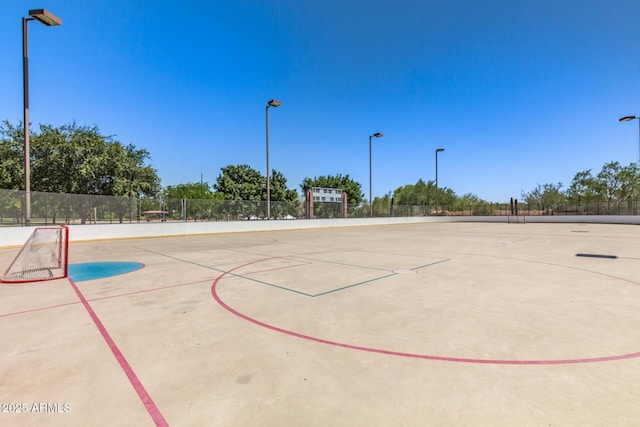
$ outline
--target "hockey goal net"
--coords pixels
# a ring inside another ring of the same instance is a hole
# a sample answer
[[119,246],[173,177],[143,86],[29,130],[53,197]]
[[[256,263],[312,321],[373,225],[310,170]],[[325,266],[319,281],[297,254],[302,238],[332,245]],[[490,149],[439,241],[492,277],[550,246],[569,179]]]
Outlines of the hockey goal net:
[[15,283],[50,280],[67,277],[68,265],[68,227],[64,226],[56,227],[38,227],[33,232],[0,280],[6,283]]

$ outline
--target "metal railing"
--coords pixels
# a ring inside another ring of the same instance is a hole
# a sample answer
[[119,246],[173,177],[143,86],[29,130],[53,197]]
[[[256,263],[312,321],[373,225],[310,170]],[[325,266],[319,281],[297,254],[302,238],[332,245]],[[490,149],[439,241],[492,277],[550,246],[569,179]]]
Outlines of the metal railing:
[[[171,199],[140,197],[127,197],[31,192],[31,225],[68,224],[107,224],[167,221],[238,221],[266,219],[267,206],[265,201],[238,201],[206,199]],[[445,216],[506,216],[512,214],[510,203],[487,203],[440,205],[438,212],[433,205],[394,205],[374,203],[373,217],[407,217],[440,215]],[[639,215],[639,201],[625,200],[623,201],[558,203],[547,206],[523,203],[518,206],[519,215]],[[0,226],[18,226],[24,224],[24,191],[12,190],[0,190]],[[271,201],[271,219],[300,219],[307,218],[303,201],[283,202]],[[315,202],[313,218],[342,218],[341,204],[337,203],[319,203]],[[370,216],[371,210],[368,204],[349,204],[347,208],[347,218],[362,218]]]

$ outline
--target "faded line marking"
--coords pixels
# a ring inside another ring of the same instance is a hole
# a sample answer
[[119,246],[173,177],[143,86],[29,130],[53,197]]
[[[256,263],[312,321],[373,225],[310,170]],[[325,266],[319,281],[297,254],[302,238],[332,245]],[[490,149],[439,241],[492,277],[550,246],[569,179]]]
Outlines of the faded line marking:
[[369,283],[386,278],[397,275],[397,273],[393,273],[387,275],[378,277],[368,280],[349,285],[338,288],[328,291],[320,293],[313,295],[309,295],[312,297],[316,297],[321,296],[340,291],[357,286],[363,285]]
[[9,316],[25,314],[35,312],[67,306],[81,304],[78,302],[67,302],[69,303],[64,303],[56,305],[47,306],[34,308],[16,312],[1,314],[0,313],[0,318],[3,317],[7,317]]
[[[272,287],[306,296],[312,297],[313,295],[292,289],[270,283],[249,277],[242,275],[231,273],[230,276],[240,278],[258,283]],[[169,255],[145,249],[140,249],[142,250],[178,261],[194,265],[219,272],[223,272],[225,271],[214,267],[182,259]],[[288,257],[271,257],[265,258],[245,264],[246,265],[250,265],[275,259],[285,259],[298,261],[294,258]],[[288,267],[277,267],[272,269],[265,269],[259,272],[265,272],[282,269]]]
[[[396,275],[397,273],[389,270],[330,261],[318,260],[317,259],[295,256],[280,256],[265,258],[244,264],[244,266],[254,265],[259,263],[277,259],[282,259],[294,261],[305,260],[305,264],[298,264],[253,271],[242,274],[232,273],[236,268],[228,271],[229,276],[243,279],[271,287],[304,296],[313,298],[337,292],[376,281]],[[346,285],[338,288],[316,294],[312,294],[261,280],[246,275],[251,274],[255,274],[302,266],[314,263],[312,262],[334,264],[356,268],[360,268],[388,272],[389,274],[353,284]],[[220,272],[225,272],[217,268],[186,260],[146,249],[140,249],[142,250],[175,260]],[[449,259],[444,259],[410,269],[414,271],[431,266],[450,261]]]
[[433,262],[428,264],[413,268],[410,270],[416,270],[439,264],[444,263],[450,261],[450,259],[444,259],[442,260]]
[[389,272],[390,270],[386,269],[367,266],[364,266],[346,263],[336,261],[332,261],[312,258],[294,255],[290,257],[292,258],[301,259],[320,263],[340,265],[357,268],[367,269],[374,270]]

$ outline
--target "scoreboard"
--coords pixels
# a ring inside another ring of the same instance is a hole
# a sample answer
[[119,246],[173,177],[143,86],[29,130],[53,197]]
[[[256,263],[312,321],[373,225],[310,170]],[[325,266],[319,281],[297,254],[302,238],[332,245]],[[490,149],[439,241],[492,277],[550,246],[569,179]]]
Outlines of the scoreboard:
[[313,199],[314,202],[342,203],[342,190],[338,189],[327,188],[317,187],[311,187]]

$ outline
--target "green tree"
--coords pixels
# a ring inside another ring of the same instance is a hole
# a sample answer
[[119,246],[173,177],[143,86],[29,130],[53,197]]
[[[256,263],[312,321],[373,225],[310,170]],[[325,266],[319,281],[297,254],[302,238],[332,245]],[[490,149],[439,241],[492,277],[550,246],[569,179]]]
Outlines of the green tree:
[[431,204],[431,199],[435,205],[435,186],[433,180],[426,183],[421,178],[414,184],[410,184],[397,188],[393,193],[394,201],[396,205],[417,206],[425,206]]
[[23,142],[23,134],[22,130],[13,126],[5,120],[0,126],[0,188],[13,190],[24,189]]
[[334,176],[330,175],[311,178],[304,178],[300,186],[304,194],[313,187],[318,187],[339,189],[347,194],[347,202],[351,205],[360,205],[364,200],[364,195],[362,191],[361,184],[350,178],[348,174],[344,176],[340,174]]
[[480,204],[487,203],[486,201],[482,199],[477,195],[473,193],[467,193],[462,196],[462,197],[458,199],[458,202],[463,205],[467,205],[471,206]]
[[612,203],[617,199],[620,191],[621,184],[620,179],[621,167],[618,162],[610,162],[605,164],[597,176],[597,189],[598,193],[607,203],[607,211],[610,211]]
[[[124,146],[112,136],[102,135],[97,127],[79,126],[74,123],[57,127],[41,124],[38,131],[33,132],[30,149],[31,161],[31,191],[79,194],[110,195],[120,196],[143,195],[152,196],[158,193],[160,180],[152,167],[145,164],[151,157],[146,149],[138,149],[132,144]],[[23,132],[21,126],[15,127],[5,121],[0,128],[0,155],[2,159],[0,170],[0,187],[12,189],[24,189],[24,171]]]
[[[430,180],[426,182],[420,178],[415,184],[411,184],[399,187],[393,192],[394,203],[398,205],[417,206],[428,206],[435,205],[436,197],[436,192],[435,181]],[[438,201],[441,207],[446,207],[454,205],[457,200],[457,196],[453,190],[446,187],[438,187]]]
[[247,219],[259,215],[264,216],[259,210],[260,207],[258,203],[247,203],[247,201],[252,201],[256,202],[262,199],[266,184],[266,179],[256,170],[245,164],[239,165],[228,165],[222,168],[220,173],[216,180],[214,187],[217,192],[223,195],[225,200],[234,202],[227,204],[221,213],[234,216],[241,216]]
[[374,216],[387,216],[391,215],[392,192],[389,192],[382,197],[374,197],[373,206]]
[[150,197],[157,195],[160,191],[160,180],[155,169],[145,163],[150,157],[150,153],[145,149],[138,149],[132,144],[125,146],[118,144],[112,144],[110,148],[118,153],[118,157],[111,162],[111,169],[114,174],[111,190],[113,195],[131,195],[136,194],[140,196],[144,195]]
[[[57,127],[42,125],[32,134],[30,151],[31,191],[36,192],[61,193],[105,196],[154,197],[159,193],[160,181],[154,168],[145,163],[151,158],[149,152],[144,149],[137,149],[133,144],[123,145],[113,137],[102,135],[97,127],[81,126],[73,123]],[[0,170],[0,186],[9,189],[24,189],[24,159],[22,126],[12,126],[6,120],[0,128],[0,155],[2,159]],[[81,210],[80,216],[83,223],[88,216],[91,208],[97,209],[101,203],[97,198],[78,197],[75,205]],[[48,214],[52,215],[55,223],[56,212],[62,210],[69,215],[69,203],[63,202],[59,197],[46,202]],[[121,220],[127,211],[132,212],[132,204],[130,200],[116,200],[110,208],[116,211]],[[38,206],[38,198],[32,198],[34,212]]]
[[592,174],[590,169],[576,173],[569,187],[567,188],[566,195],[569,201],[574,202],[590,202],[598,199],[598,181]]
[[455,192],[451,189],[447,187],[438,188],[438,200],[440,209],[449,210],[453,210],[458,200],[458,197]]
[[534,190],[528,193],[522,192],[522,196],[525,201],[530,207],[534,206],[538,210],[542,210],[546,214],[552,214],[558,210],[559,205],[566,201],[566,197],[561,190],[563,184],[559,183],[555,184],[551,183],[546,183],[542,185],[538,184]]
[[[248,201],[266,201],[266,178],[257,171],[246,164],[240,165],[229,165],[222,168],[214,186],[217,192],[223,195],[225,200],[239,201],[229,205],[229,213],[236,215],[241,214],[248,218],[255,216],[265,217],[266,213],[266,203],[240,203]],[[283,217],[289,214],[293,216],[299,203],[297,191],[287,188],[286,179],[282,173],[273,169],[270,178],[270,198],[273,210],[272,217]]]
[[[194,220],[211,218],[215,215],[220,204],[215,202],[216,199],[224,199],[221,193],[213,193],[208,183],[199,183],[190,183],[180,184],[173,186],[167,186],[163,192],[163,198],[164,206],[171,218],[180,219],[194,219]],[[186,211],[182,210],[186,207]]]
[[[289,189],[287,186],[287,181],[282,173],[274,169],[270,175],[270,197],[272,202],[271,205],[271,215],[275,218],[284,218],[289,215],[294,217],[298,215],[297,211],[300,205],[300,201],[298,193],[295,189]],[[265,189],[263,200],[266,200],[266,187]]]
[[211,190],[208,183],[187,183],[185,184],[180,184],[173,186],[167,186],[164,191],[164,197],[172,199],[214,199],[214,194]]
[[481,198],[477,195],[473,193],[467,193],[460,197],[456,197],[456,198],[453,204],[454,208],[453,211],[472,211],[476,215],[490,215],[494,214],[491,208],[491,204]]
[[239,165],[229,165],[221,168],[221,173],[217,178],[214,187],[217,192],[223,194],[225,200],[230,200],[257,201],[262,199],[263,190],[266,184],[266,179],[256,170],[245,164]]
[[619,162],[610,162],[605,164],[596,177],[597,181],[597,191],[602,200],[606,201],[607,205],[607,212],[610,213],[613,206],[618,205],[624,201],[629,201],[633,198],[638,196],[640,178],[638,172],[638,168],[636,164],[631,164],[625,167],[621,166]]
[[640,171],[636,163],[632,163],[622,168],[619,173],[620,188],[619,193],[620,200],[637,200],[640,195]]
[[[299,197],[296,190],[287,188],[287,181],[282,173],[274,169],[270,176],[270,196],[272,201],[294,202],[299,201]],[[266,188],[263,199],[266,200]]]

